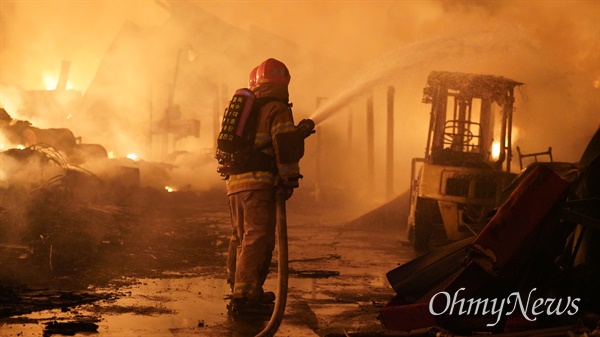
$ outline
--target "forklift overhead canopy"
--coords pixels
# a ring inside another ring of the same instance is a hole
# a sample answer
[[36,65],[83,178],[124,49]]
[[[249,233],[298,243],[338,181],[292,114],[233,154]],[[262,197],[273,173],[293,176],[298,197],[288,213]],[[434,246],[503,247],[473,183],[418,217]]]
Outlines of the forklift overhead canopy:
[[511,91],[514,87],[524,84],[514,80],[499,76],[461,73],[440,71],[432,71],[429,76],[424,94],[424,102],[429,103],[433,93],[431,89],[437,87],[444,87],[450,90],[461,92],[460,94],[472,97],[487,98],[491,96],[496,102],[502,104],[507,91]]

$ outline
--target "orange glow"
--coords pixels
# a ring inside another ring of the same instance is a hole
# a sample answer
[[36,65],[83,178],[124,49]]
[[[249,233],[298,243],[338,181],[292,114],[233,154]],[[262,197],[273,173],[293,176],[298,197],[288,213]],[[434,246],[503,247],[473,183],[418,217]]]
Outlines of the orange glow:
[[495,160],[499,159],[500,153],[500,144],[498,141],[494,141],[492,145],[492,158]]
[[[48,72],[44,72],[42,76],[42,79],[44,83],[45,90],[55,90],[58,82],[58,77]],[[67,84],[66,89],[69,90],[73,89],[73,87],[70,81],[67,81]]]
[[171,187],[167,186],[165,186],[165,190],[170,193],[175,191],[175,189]]
[[139,158],[135,153],[131,153],[126,156],[126,157],[134,161],[140,160],[139,159]]

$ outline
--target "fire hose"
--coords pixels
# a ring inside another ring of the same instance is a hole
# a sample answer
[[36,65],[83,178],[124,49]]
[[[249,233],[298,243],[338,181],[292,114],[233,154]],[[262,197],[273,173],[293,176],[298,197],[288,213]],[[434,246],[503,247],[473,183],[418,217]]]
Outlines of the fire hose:
[[271,317],[267,325],[256,337],[260,337],[273,336],[277,331],[283,319],[287,299],[288,281],[288,255],[287,232],[286,201],[286,193],[283,186],[279,186],[276,191],[276,216],[277,220],[278,246],[278,285],[274,309]]
[[[283,186],[279,185],[276,190],[276,223],[278,239],[278,284],[274,309],[270,319],[268,323],[262,331],[254,337],[271,337],[276,333],[283,319],[284,314],[287,301],[288,281],[288,250],[287,227],[286,200],[286,192]],[[296,130],[304,140],[314,132],[315,125],[313,121],[309,119],[304,119],[298,123]]]

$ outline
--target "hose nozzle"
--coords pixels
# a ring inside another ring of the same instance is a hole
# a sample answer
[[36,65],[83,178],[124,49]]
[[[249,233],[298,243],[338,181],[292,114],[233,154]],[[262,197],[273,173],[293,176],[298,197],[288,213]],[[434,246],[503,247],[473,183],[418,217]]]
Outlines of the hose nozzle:
[[315,124],[313,120],[309,119],[304,119],[300,121],[296,127],[296,131],[300,134],[303,139],[307,138],[307,137],[316,132],[315,128]]

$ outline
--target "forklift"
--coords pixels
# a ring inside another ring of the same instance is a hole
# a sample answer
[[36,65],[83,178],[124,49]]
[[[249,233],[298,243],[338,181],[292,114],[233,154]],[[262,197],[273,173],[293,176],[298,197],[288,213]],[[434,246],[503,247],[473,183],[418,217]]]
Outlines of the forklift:
[[511,171],[511,142],[514,89],[523,83],[499,76],[437,71],[433,71],[428,77],[423,96],[423,103],[431,105],[429,129],[424,158],[412,158],[410,193],[410,207],[407,230],[407,238],[417,251],[427,251],[430,245],[441,245],[460,240],[476,234],[483,218],[495,207],[497,198],[516,176]]

